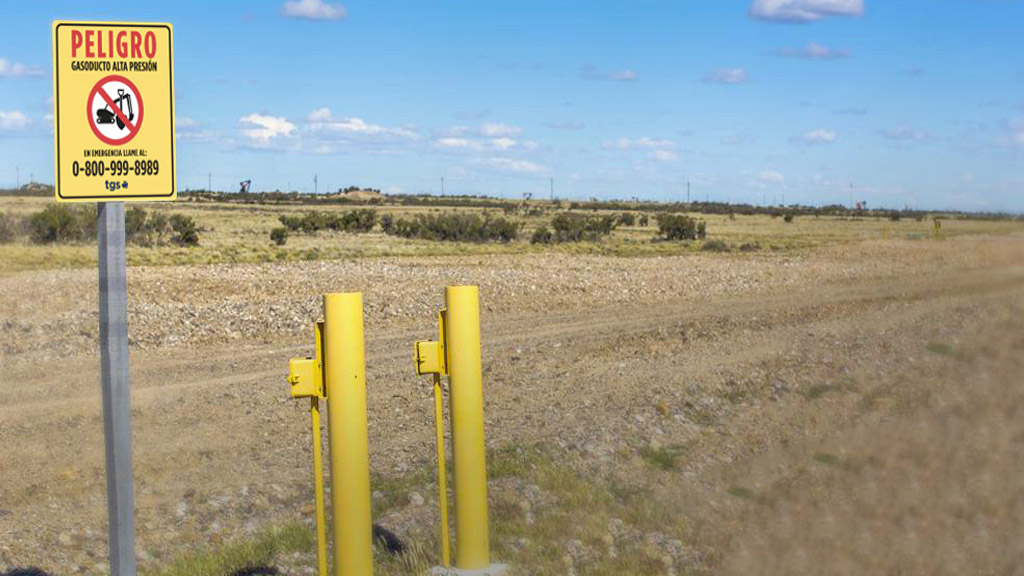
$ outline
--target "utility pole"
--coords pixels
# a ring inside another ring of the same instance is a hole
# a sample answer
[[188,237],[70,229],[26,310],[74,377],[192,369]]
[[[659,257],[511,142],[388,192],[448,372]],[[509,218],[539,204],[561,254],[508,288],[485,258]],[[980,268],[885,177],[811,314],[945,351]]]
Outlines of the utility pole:
[[687,183],[687,204],[691,203],[690,202],[690,181],[688,178]]
[[554,202],[554,179],[552,176],[550,179],[550,191],[551,201]]
[[441,195],[444,196],[445,194],[445,179],[442,175],[441,180]]
[[16,166],[16,188],[20,188],[20,166]]
[[212,172],[208,172],[208,186],[207,191],[210,192],[212,191]]
[[314,174],[314,194],[318,194],[318,175]]
[[849,206],[851,210],[854,209],[853,190],[853,184],[851,181],[850,185],[849,202]]

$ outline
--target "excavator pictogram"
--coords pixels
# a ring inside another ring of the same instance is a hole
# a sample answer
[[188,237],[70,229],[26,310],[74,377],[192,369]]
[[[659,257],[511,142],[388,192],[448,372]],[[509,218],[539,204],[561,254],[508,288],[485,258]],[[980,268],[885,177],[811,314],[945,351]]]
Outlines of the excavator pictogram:
[[[110,105],[106,104],[103,108],[96,110],[96,123],[99,125],[116,123],[119,129],[125,129],[125,122],[114,111],[110,110]],[[118,98],[113,100],[113,104],[117,105],[121,112],[127,115],[129,121],[134,121],[135,117],[133,107],[131,94],[127,94],[124,88],[118,88]]]

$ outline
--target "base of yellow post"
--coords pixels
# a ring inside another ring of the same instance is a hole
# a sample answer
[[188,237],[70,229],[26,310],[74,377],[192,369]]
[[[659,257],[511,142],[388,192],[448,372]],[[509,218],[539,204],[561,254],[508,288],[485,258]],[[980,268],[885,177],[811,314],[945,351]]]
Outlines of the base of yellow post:
[[429,573],[433,576],[500,576],[507,573],[508,567],[504,564],[492,564],[488,568],[468,570],[440,566],[432,568]]

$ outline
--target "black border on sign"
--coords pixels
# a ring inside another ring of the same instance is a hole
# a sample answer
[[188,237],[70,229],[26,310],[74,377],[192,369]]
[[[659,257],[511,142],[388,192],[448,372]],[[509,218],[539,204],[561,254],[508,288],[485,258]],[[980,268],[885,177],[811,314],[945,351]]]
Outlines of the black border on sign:
[[[62,22],[55,27],[54,40],[55,78],[55,111],[54,128],[57,146],[56,155],[57,167],[56,187],[58,198],[72,200],[118,201],[152,198],[167,198],[175,196],[176,166],[174,155],[175,148],[174,119],[173,68],[173,57],[172,34],[170,27],[162,24],[125,24],[94,22]],[[170,192],[165,194],[149,194],[125,196],[102,195],[98,196],[65,196],[60,193],[60,179],[61,175],[60,154],[59,118],[60,108],[59,100],[60,96],[59,85],[60,67],[57,61],[59,53],[59,29],[63,26],[84,26],[132,28],[160,28],[168,31],[168,59],[171,67],[169,71],[169,78],[171,125],[171,178],[172,188]]]

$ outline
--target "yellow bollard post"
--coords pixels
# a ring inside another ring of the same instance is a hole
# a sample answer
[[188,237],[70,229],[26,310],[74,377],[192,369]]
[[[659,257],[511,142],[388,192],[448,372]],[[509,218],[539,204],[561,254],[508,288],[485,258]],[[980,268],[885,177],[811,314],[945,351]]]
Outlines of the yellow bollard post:
[[312,396],[311,401],[312,431],[314,466],[314,478],[317,550],[318,576],[328,576],[325,521],[324,486],[322,464],[322,453],[321,420],[319,398]]
[[369,576],[373,574],[370,476],[369,471],[363,310],[361,293],[340,293],[324,295],[324,374],[327,387],[331,477],[334,555],[334,576]]
[[474,286],[449,286],[445,295],[447,315],[446,336],[447,365],[449,377],[450,410],[455,494],[455,567],[460,570],[485,570],[490,566],[486,458],[484,427],[479,304],[478,288]]
[[323,372],[323,336],[324,322],[317,321],[315,333],[315,356],[290,359],[288,382],[291,387],[291,397],[296,398],[310,398],[311,402],[310,406],[314,463],[313,470],[316,520],[316,543],[318,570],[318,576],[328,576],[324,500],[324,487],[322,465],[322,448],[320,399],[326,399]]
[[434,374],[435,421],[435,434],[438,468],[438,478],[442,557],[442,567],[451,567],[450,554],[450,543],[447,492],[446,465],[444,442],[443,419],[443,403],[441,381],[441,374]]
[[323,339],[324,335],[324,321],[318,321],[315,325],[315,351],[313,368],[315,396],[311,397],[311,412],[314,467],[314,478],[318,576],[328,576],[328,569],[326,535],[326,522],[324,496],[324,484],[322,458],[322,447],[320,398],[326,398],[323,367],[324,355]]

